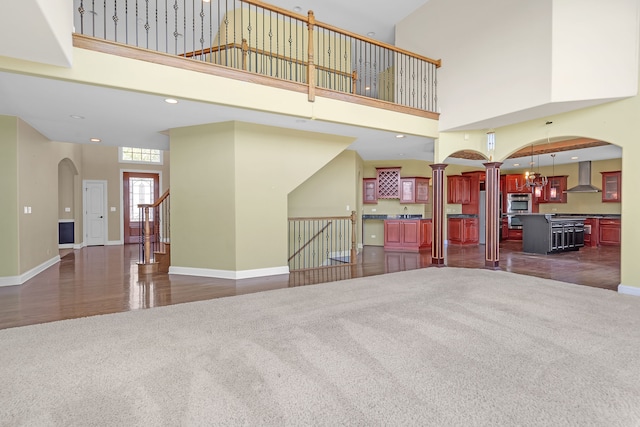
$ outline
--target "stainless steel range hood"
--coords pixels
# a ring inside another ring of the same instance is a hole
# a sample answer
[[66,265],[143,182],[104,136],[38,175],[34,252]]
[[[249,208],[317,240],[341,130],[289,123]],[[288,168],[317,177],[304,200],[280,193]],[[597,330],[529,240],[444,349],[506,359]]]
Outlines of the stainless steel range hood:
[[578,185],[569,189],[564,192],[569,193],[589,193],[600,192],[601,190],[595,186],[591,185],[591,161],[583,161],[578,163]]

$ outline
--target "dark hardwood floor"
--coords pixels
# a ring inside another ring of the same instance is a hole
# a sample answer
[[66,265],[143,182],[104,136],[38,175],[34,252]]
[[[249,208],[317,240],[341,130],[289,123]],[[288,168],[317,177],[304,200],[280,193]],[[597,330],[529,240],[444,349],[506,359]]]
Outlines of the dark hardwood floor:
[[[0,288],[0,329],[81,317],[141,309],[289,287],[299,286],[429,267],[431,252],[421,253],[385,252],[382,247],[367,246],[360,252],[358,266],[342,266],[255,279],[233,280],[162,274],[138,276],[136,263],[138,251],[136,245],[89,247],[61,254],[62,261],[22,285]],[[582,248],[578,251],[549,255],[534,255],[521,253],[521,242],[501,242],[500,268],[505,271],[548,278],[583,285],[615,290],[620,282],[620,249],[616,247]],[[484,246],[451,246],[446,247],[446,264],[451,267],[484,268]]]

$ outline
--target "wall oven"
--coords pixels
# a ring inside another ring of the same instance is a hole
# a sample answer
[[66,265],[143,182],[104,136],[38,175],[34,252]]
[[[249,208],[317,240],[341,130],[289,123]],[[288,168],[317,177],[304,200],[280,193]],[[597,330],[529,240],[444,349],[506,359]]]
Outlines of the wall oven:
[[511,193],[507,195],[507,214],[511,215],[516,214],[524,214],[532,212],[532,195],[529,193]]

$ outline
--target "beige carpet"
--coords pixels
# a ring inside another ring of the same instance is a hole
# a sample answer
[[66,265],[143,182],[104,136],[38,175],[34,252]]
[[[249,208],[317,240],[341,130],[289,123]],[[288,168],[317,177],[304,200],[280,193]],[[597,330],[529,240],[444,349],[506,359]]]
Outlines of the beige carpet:
[[0,426],[78,425],[186,425],[327,425],[456,425],[563,425],[640,426],[640,298],[608,291],[502,272],[470,269],[432,268],[386,275],[117,314],[43,324],[0,331]]

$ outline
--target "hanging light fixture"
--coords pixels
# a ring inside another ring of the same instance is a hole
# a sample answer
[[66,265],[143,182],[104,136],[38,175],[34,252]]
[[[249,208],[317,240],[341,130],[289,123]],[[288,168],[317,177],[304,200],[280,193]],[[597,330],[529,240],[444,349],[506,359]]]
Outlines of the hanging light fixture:
[[538,167],[538,172],[533,172],[533,166],[535,163],[533,159],[533,143],[531,146],[531,158],[530,165],[532,171],[525,172],[525,176],[524,181],[521,186],[517,179],[516,182],[516,186],[518,191],[528,190],[534,192],[537,196],[541,195],[541,189],[546,186],[548,181],[547,177],[539,173],[539,164]]

